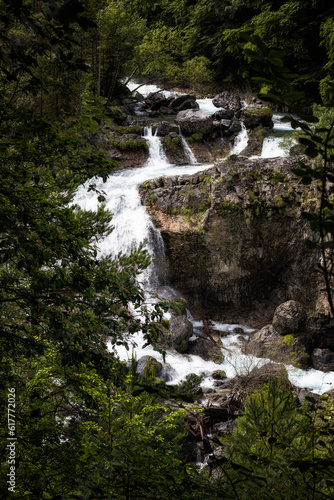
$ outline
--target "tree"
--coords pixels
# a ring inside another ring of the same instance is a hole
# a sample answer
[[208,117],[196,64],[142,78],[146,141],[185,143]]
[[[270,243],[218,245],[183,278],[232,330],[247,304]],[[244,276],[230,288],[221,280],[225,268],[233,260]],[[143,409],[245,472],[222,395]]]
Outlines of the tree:
[[332,449],[334,428],[332,423],[333,401],[329,398],[320,405],[307,396],[301,407],[286,387],[276,380],[272,380],[269,384],[255,391],[248,399],[243,415],[239,417],[235,429],[225,444],[228,460],[221,460],[221,480],[226,492],[230,491],[228,498],[249,499],[281,499],[285,498],[304,499],[316,499],[331,498],[334,492],[333,487],[334,458]]

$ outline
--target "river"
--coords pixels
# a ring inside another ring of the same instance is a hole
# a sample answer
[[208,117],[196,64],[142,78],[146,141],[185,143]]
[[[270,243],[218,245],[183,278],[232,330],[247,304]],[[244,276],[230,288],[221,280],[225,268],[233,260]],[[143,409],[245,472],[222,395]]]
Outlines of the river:
[[[106,238],[99,242],[99,250],[101,255],[111,253],[116,256],[120,252],[126,253],[144,241],[153,261],[141,278],[146,289],[155,290],[162,284],[157,276],[155,262],[164,257],[164,247],[161,235],[154,226],[144,206],[142,206],[137,188],[139,184],[156,177],[189,174],[204,170],[213,165],[197,164],[195,157],[190,164],[178,166],[169,163],[163,151],[160,138],[153,135],[150,128],[146,128],[144,136],[149,148],[149,156],[145,167],[117,171],[110,175],[105,183],[99,178],[95,178],[96,188],[105,193],[107,207],[113,214],[114,231]],[[167,351],[165,362],[173,366],[172,379],[168,384],[178,384],[190,373],[203,374],[201,386],[205,389],[213,387],[214,381],[211,375],[214,370],[224,370],[228,378],[232,378],[236,375],[249,373],[253,367],[259,367],[268,362],[269,360],[243,355],[241,351],[242,338],[248,335],[252,330],[245,325],[222,324],[217,322],[213,323],[214,329],[230,333],[222,338],[225,361],[220,365],[210,361],[205,361],[197,355],[180,354],[173,350]],[[289,380],[294,386],[306,388],[320,395],[334,387],[334,372],[325,373],[314,369],[303,370],[287,365]],[[143,355],[153,355],[158,361],[163,362],[162,355],[149,346],[144,349],[142,336],[137,334],[129,351],[118,346],[117,351],[120,358],[126,361],[134,356],[138,359]],[[74,201],[84,209],[96,210],[98,206],[97,193],[87,190],[91,180],[78,189]],[[247,132],[244,127],[235,142],[232,153],[237,154],[247,145],[248,137]],[[270,145],[270,155],[266,157],[280,156],[287,153],[281,148],[278,137],[274,138]],[[201,109],[210,112],[215,112],[210,99],[199,99]],[[201,320],[196,322],[188,311],[188,318],[193,324],[195,336],[203,327]],[[274,122],[277,130],[286,126],[281,123],[281,117],[277,115]],[[141,93],[159,90],[154,86],[140,88]],[[233,332],[236,327],[243,328],[243,334]]]

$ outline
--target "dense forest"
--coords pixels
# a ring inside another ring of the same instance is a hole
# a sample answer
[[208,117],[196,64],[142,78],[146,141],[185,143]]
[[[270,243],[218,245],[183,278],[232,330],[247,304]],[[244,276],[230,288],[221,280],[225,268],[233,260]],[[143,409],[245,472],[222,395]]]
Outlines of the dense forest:
[[[106,347],[107,338],[114,345],[128,345],[128,337],[141,330],[149,343],[155,343],[160,331],[168,326],[163,313],[172,307],[178,312],[183,304],[150,299],[137,278],[151,260],[143,246],[126,255],[98,257],[97,241],[112,230],[112,214],[105,208],[103,192],[98,192],[100,205],[97,212],[83,211],[71,203],[77,187],[95,174],[104,178],[118,166],[87,138],[105,120],[117,116],[127,92],[124,82],[129,78],[144,82],[158,82],[162,87],[188,89],[202,95],[235,88],[276,95],[288,77],[290,91],[303,92],[301,106],[316,103],[331,107],[334,97],[334,8],[331,0],[157,0],[152,2],[133,0],[0,0],[0,254],[1,460],[0,489],[2,498],[59,499],[298,499],[334,498],[333,399],[324,398],[320,406],[310,397],[301,404],[295,400],[283,384],[273,382],[246,398],[234,432],[224,441],[224,453],[213,462],[211,469],[199,469],[184,453],[189,413],[201,414],[186,386],[172,388],[156,382],[148,374],[139,380],[134,365],[126,366]],[[262,49],[268,56],[264,65],[255,62]],[[309,139],[310,155],[314,157],[313,140]]]

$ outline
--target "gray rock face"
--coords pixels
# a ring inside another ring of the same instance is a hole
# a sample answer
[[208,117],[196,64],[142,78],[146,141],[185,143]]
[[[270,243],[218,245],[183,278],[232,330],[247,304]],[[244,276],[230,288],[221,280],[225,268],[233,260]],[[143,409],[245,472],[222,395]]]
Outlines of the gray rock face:
[[208,134],[211,132],[213,125],[213,120],[211,115],[201,110],[185,110],[179,112],[176,117],[175,122],[178,125],[180,125],[182,133],[186,136],[192,135],[197,132],[204,134],[202,135]]
[[273,325],[276,331],[281,335],[285,335],[297,333],[302,331],[305,327],[307,318],[307,314],[305,310],[301,304],[295,301],[291,300],[280,305],[275,311],[273,321]]
[[318,370],[325,371],[323,372],[333,371],[334,369],[334,352],[333,352],[328,349],[325,349],[315,348],[312,354],[312,363],[314,367]]
[[299,157],[267,159],[248,159],[240,156],[231,158],[201,173],[151,180],[140,187],[141,199],[148,209],[156,226],[164,238],[168,261],[167,276],[171,284],[189,299],[189,309],[198,317],[218,318],[223,321],[243,323],[256,327],[272,321],[274,310],[282,303],[292,299],[309,308],[315,308],[321,294],[322,287],[318,275],[309,270],[319,262],[319,254],[306,248],[304,243],[305,237],[314,238],[301,214],[319,196],[318,185],[303,186],[296,182],[290,169],[298,167]]

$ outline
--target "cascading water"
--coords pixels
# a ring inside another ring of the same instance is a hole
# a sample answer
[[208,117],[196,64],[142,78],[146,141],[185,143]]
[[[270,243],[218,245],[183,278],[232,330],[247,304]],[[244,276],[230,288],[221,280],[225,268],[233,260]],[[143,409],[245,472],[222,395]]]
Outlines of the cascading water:
[[261,158],[265,158],[286,157],[290,155],[289,150],[293,145],[297,143],[296,140],[292,139],[291,138],[289,142],[286,138],[291,135],[294,130],[289,122],[282,121],[284,115],[275,114],[277,115],[273,115],[273,121],[274,125],[273,129],[272,134],[264,139],[262,147]]
[[[163,151],[159,137],[152,134],[152,128],[146,128],[144,137],[148,144],[149,152],[149,157],[145,167],[119,171],[110,175],[104,184],[101,179],[95,178],[96,188],[105,193],[107,207],[114,214],[113,219],[114,232],[100,243],[100,254],[116,254],[120,252],[126,253],[145,240],[148,249],[152,256],[152,264],[142,280],[146,288],[153,289],[158,285],[155,262],[158,258],[164,255],[163,243],[160,232],[156,230],[139,197],[137,186],[147,180],[163,176],[191,174],[208,168],[212,165],[192,165],[176,166],[169,163]],[[218,369],[224,370],[228,378],[232,378],[237,374],[247,373],[255,366],[259,367],[268,362],[269,360],[243,355],[240,350],[241,342],[240,335],[234,333],[234,328],[241,325],[228,325],[213,322],[212,327],[218,331],[231,332],[223,340],[225,359],[220,366],[211,361],[205,361],[197,355],[182,355],[172,350],[167,352],[165,362],[169,363],[174,369],[174,379],[168,383],[175,384],[183,380],[189,373],[204,374],[204,378],[201,384],[203,388],[213,387],[214,383],[210,373]],[[290,382],[296,386],[308,388],[314,392],[320,394],[334,387],[334,372],[324,373],[313,369],[305,371],[287,365]],[[96,210],[98,205],[97,194],[93,191],[88,191],[88,187],[93,181],[91,180],[78,189],[74,202],[80,205],[84,209]],[[134,351],[138,360],[143,355],[153,355],[158,361],[163,362],[162,356],[149,347],[143,349],[142,335],[138,334],[132,339],[137,346]],[[242,151],[247,144],[248,136],[244,128],[239,134],[239,138],[233,152]],[[127,360],[133,353],[119,346],[118,353],[121,359]],[[193,321],[194,333],[201,333],[203,326],[202,321]],[[252,331],[243,326],[243,336],[247,336]]]
[[182,134],[181,128],[179,125],[179,135],[181,139],[182,145],[186,156],[188,160],[189,164],[193,165],[198,164],[197,160],[184,136]]
[[241,130],[235,138],[233,147],[229,154],[229,155],[236,154],[240,154],[246,147],[248,143],[248,139],[249,139],[247,130],[243,122],[241,122]]

